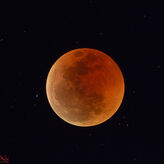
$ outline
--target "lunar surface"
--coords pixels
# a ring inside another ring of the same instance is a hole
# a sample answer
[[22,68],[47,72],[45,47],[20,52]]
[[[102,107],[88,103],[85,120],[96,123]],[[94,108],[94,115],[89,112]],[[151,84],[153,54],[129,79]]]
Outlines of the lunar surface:
[[125,86],[123,76],[121,71],[119,67],[111,57],[104,53],[98,50],[87,48],[81,48],[70,51],[66,53],[62,56],[54,63],[49,72],[46,83],[46,91],[48,99],[50,105],[54,111],[60,118],[69,123],[74,125],[83,127],[94,126],[100,124],[104,122],[113,116],[120,106],[123,99]]

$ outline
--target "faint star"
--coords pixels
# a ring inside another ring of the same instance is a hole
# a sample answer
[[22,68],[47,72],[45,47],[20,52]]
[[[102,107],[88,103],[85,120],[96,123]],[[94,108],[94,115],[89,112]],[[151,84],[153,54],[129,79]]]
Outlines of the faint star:
[[100,146],[104,146],[106,144],[101,143]]
[[132,92],[134,95],[136,93],[134,89]]
[[160,69],[161,67],[161,65],[157,65],[152,67],[154,69]]
[[10,105],[10,109],[14,109],[14,105]]
[[37,94],[35,96],[37,99],[39,95]]
[[37,105],[37,103],[35,103],[34,106],[35,108]]
[[90,5],[94,5],[95,4],[95,0],[89,0]]
[[0,38],[0,42],[3,42],[5,40],[2,38]]
[[162,67],[159,65],[158,64],[156,68],[158,68],[158,69]]
[[24,29],[23,32],[26,33],[27,31],[27,29]]
[[16,98],[12,98],[14,99],[11,101],[16,102]]
[[99,36],[101,37],[105,34],[103,32],[99,32]]

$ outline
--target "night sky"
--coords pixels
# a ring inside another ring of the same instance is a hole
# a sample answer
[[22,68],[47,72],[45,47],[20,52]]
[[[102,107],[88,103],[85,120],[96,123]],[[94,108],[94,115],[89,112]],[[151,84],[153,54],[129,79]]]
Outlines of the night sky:
[[[125,1],[121,0],[73,0],[46,0],[42,1],[38,0],[13,0],[0,3],[0,39],[1,71],[1,89],[2,93],[0,113],[1,118],[0,145],[0,154],[8,156],[10,164],[117,164],[162,164],[163,156],[163,108],[163,102],[162,85],[164,81],[162,67],[164,48],[164,19],[163,4],[159,2],[144,0]],[[47,100],[45,88],[46,80],[49,70],[52,65],[60,56],[69,51],[77,48],[94,48],[103,51],[112,57],[120,67],[124,76],[125,82],[125,95],[122,104],[118,111],[111,119],[100,125],[88,128],[76,127],[65,122],[56,115],[51,108]]]

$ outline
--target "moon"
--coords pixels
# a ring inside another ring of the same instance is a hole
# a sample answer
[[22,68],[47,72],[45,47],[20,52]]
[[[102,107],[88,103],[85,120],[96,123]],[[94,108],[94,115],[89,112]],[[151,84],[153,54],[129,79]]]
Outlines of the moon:
[[123,75],[119,67],[113,59],[105,53],[95,49],[87,48],[79,48],[68,52],[61,56],[52,66],[48,74],[46,85],[46,92],[49,103],[55,113],[62,119],[68,123],[78,126],[83,127],[88,127],[97,125],[102,123],[106,121],[112,117],[116,112],[119,108],[122,102],[124,95],[125,85]]

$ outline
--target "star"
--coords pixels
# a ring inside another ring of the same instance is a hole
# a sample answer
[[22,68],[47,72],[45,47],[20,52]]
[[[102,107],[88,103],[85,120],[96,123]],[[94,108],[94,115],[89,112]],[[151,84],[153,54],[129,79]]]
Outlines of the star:
[[131,92],[134,94],[137,92],[134,90]]
[[33,103],[35,104],[32,106],[36,107],[37,105],[37,103]]
[[119,121],[118,123],[119,127],[121,124]]
[[3,42],[4,40],[5,39],[1,37],[0,40],[0,42]]
[[103,147],[106,145],[104,143],[100,143],[100,146]]
[[14,109],[14,105],[10,105],[10,109]]
[[79,41],[75,41],[75,44],[79,44]]
[[102,31],[98,33],[98,34],[101,38],[104,34]]
[[161,68],[161,65],[157,65],[156,68],[159,69]]
[[161,65],[160,64],[152,67],[154,70],[157,70],[161,68]]

